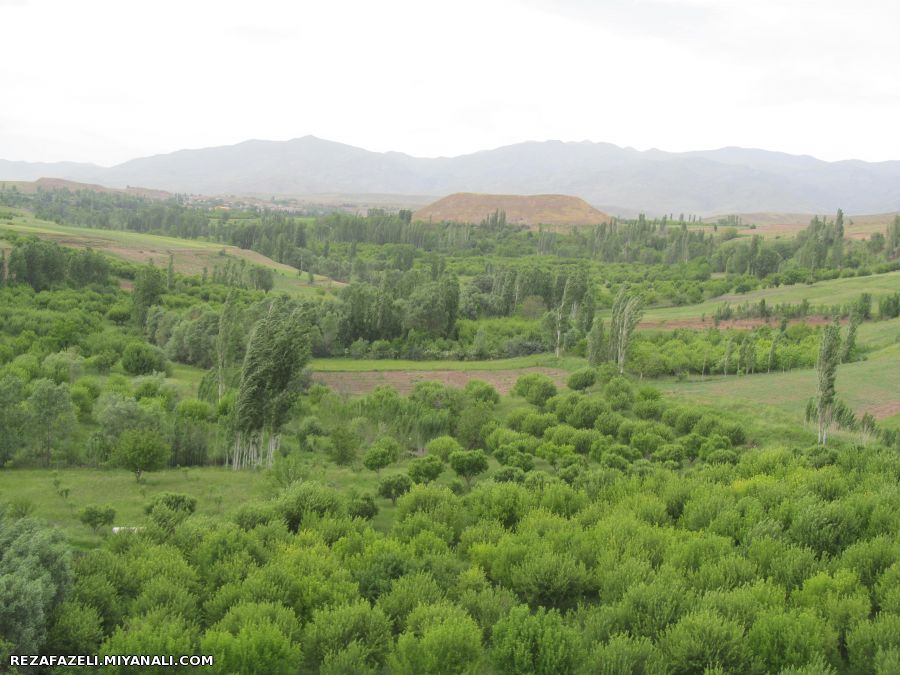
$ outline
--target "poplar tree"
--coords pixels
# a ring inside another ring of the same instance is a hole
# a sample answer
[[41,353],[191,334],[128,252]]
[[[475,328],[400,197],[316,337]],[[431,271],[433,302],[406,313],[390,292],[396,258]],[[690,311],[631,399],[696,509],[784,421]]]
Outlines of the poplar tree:
[[605,332],[603,320],[599,317],[594,317],[592,324],[587,340],[587,354],[589,366],[597,366],[605,359],[605,353],[607,349]]
[[620,374],[624,373],[624,366],[628,348],[635,328],[643,316],[643,301],[639,295],[629,295],[623,287],[618,293],[613,305],[610,323],[609,358],[618,364]]
[[836,394],[835,387],[836,371],[841,359],[841,341],[839,328],[835,323],[825,327],[823,331],[816,365],[817,385],[815,412],[818,428],[818,442],[824,446],[827,441],[827,433],[832,421]]
[[171,291],[173,289],[175,280],[174,259],[174,255],[170,254],[168,259],[167,278],[167,290]]
[[239,311],[236,305],[235,290],[229,290],[222,312],[219,317],[218,330],[215,343],[216,351],[216,373],[218,388],[218,399],[221,399],[225,392],[227,377],[227,373],[234,351],[235,338],[238,332],[238,325]]
[[291,310],[284,298],[278,298],[270,305],[266,316],[255,325],[250,337],[242,369],[235,411],[236,433],[230,461],[232,468],[236,470],[247,467],[271,466],[280,443],[281,431],[300,389],[302,370],[310,358],[308,328],[311,323],[307,310],[302,307]]

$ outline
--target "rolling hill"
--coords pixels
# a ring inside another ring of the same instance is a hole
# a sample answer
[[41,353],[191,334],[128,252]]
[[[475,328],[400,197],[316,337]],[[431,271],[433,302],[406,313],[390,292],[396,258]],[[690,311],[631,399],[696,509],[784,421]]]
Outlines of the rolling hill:
[[443,221],[469,223],[478,223],[497,211],[504,211],[508,223],[532,226],[543,225],[570,226],[599,224],[610,220],[608,215],[599,211],[580,198],[564,195],[505,195],[470,193],[456,193],[443,198],[415,212],[414,216],[416,220],[439,222]]
[[137,185],[174,192],[208,194],[276,194],[306,196],[327,193],[426,195],[472,192],[507,194],[559,193],[578,196],[603,211],[618,215],[680,213],[702,215],[768,211],[786,213],[831,213],[842,207],[846,213],[876,213],[900,210],[900,161],[870,163],[854,160],[827,162],[811,157],[752,149],[730,148],[698,152],[671,153],[653,149],[644,152],[607,143],[546,141],[526,142],[455,157],[420,158],[397,152],[379,153],[310,136],[284,141],[249,140],[235,145],[187,150],[136,159],[108,168],[74,163],[34,164],[0,161],[0,181],[48,176],[119,187]]

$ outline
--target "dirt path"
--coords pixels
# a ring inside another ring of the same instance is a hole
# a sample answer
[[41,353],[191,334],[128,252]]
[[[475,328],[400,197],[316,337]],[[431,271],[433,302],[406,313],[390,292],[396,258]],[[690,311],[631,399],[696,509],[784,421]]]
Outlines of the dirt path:
[[517,378],[526,373],[541,373],[549,376],[559,388],[564,385],[569,373],[561,369],[541,367],[532,367],[520,369],[456,371],[440,370],[416,371],[375,371],[353,372],[314,372],[314,380],[323,383],[340,393],[351,394],[365,394],[380,386],[391,386],[402,394],[408,394],[417,382],[426,381],[438,381],[448,386],[462,388],[469,380],[482,380],[492,385],[502,394],[507,394],[513,387]]

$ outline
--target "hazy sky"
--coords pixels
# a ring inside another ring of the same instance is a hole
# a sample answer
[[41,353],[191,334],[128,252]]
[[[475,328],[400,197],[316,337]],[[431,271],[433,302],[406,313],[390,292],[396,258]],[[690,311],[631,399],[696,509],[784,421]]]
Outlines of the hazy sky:
[[898,0],[427,0],[228,1],[218,0],[0,0],[0,158],[36,161],[75,160],[111,164],[137,156],[260,138],[280,140],[311,134],[379,151],[396,150],[422,156],[454,155],[526,140],[590,140],[676,151],[736,145],[811,154],[826,159],[900,160],[900,52],[896,31],[900,23]]

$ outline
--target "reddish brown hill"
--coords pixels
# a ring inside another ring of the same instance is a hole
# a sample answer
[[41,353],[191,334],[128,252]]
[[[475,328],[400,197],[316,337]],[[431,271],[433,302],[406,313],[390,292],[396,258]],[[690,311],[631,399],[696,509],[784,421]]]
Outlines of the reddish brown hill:
[[415,212],[414,216],[416,220],[436,222],[444,221],[470,223],[479,223],[497,211],[505,211],[507,223],[531,226],[543,225],[566,226],[592,225],[610,221],[610,217],[578,197],[563,195],[505,195],[470,193],[456,193],[443,198]]

